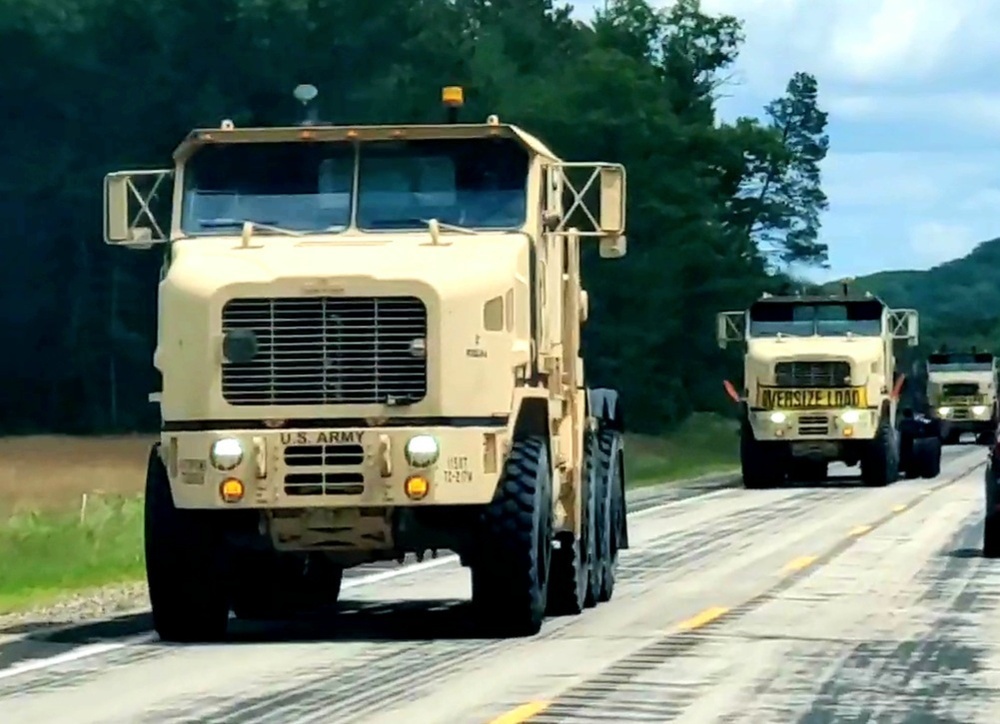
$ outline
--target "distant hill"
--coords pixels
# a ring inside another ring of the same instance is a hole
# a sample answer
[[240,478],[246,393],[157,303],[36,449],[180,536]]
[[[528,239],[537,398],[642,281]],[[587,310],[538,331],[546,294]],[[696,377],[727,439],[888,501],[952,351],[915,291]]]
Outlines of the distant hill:
[[[851,287],[872,292],[894,307],[915,308],[921,316],[921,350],[926,351],[943,343],[954,349],[974,345],[983,350],[1000,351],[1000,237],[981,243],[967,256],[947,262],[924,271],[888,271],[855,278]],[[840,285],[829,283],[822,286],[824,290],[835,291]]]

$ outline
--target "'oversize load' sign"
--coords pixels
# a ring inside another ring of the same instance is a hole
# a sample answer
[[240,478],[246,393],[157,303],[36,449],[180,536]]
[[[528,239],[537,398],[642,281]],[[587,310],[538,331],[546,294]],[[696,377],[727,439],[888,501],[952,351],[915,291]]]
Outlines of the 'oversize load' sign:
[[759,406],[766,409],[818,409],[859,408],[868,407],[865,387],[841,388],[809,388],[805,389],[766,387],[761,387],[759,391]]

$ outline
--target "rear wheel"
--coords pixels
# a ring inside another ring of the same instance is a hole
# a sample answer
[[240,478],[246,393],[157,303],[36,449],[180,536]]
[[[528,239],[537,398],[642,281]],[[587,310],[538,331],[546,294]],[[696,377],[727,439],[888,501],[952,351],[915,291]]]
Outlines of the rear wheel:
[[882,487],[897,481],[899,474],[899,452],[896,429],[889,423],[887,415],[883,415],[876,436],[868,445],[861,463],[862,481],[866,487]]
[[557,534],[561,545],[552,553],[551,572],[548,599],[548,613],[552,615],[575,615],[581,613],[583,609],[596,603],[594,584],[600,573],[596,568],[596,474],[591,455],[591,435],[588,431],[585,436],[582,477],[577,491],[582,495],[581,516],[581,536],[574,536],[569,532]]
[[598,493],[598,534],[599,565],[602,570],[598,602],[605,602],[611,600],[615,589],[619,552],[624,541],[620,538],[620,531],[624,531],[626,526],[624,500],[619,500],[619,493],[623,488],[621,460],[615,444],[618,439],[618,433],[612,430],[600,430],[596,437],[598,459],[597,463]]
[[917,440],[915,446],[917,452],[915,456],[917,460],[917,469],[919,476],[926,479],[935,478],[940,474],[941,466],[941,462],[942,448],[940,439],[935,437],[929,437]]
[[494,497],[481,518],[482,534],[476,560],[472,562],[473,605],[487,616],[488,623],[503,634],[514,636],[533,635],[539,631],[546,613],[552,542],[552,485],[546,441],[540,435],[514,441]]
[[229,603],[226,582],[226,555],[224,538],[210,512],[178,509],[174,503],[167,474],[159,455],[157,443],[149,455],[145,493],[144,542],[147,578],[154,628],[162,640],[182,642],[212,641],[224,638],[228,625]]

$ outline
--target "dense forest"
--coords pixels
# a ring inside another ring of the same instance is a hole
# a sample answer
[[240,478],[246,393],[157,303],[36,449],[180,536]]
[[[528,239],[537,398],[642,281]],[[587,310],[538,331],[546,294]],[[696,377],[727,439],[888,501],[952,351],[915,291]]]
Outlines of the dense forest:
[[919,378],[919,369],[913,367],[912,362],[920,362],[929,352],[945,347],[952,349],[966,349],[973,346],[982,351],[1000,352],[1000,287],[997,283],[994,270],[1000,267],[1000,238],[981,242],[968,256],[943,263],[928,270],[905,270],[881,272],[856,278],[851,282],[854,287],[876,294],[892,307],[916,308],[920,315],[920,345],[907,354],[909,374]]
[[573,19],[570,6],[546,0],[122,0],[21,0],[0,10],[0,96],[5,109],[0,145],[0,199],[6,234],[0,274],[0,334],[12,343],[1,359],[0,432],[96,432],[155,428],[160,418],[146,395],[160,387],[153,367],[158,254],[109,249],[102,244],[102,175],[118,168],[162,167],[183,133],[230,117],[239,125],[285,123],[297,111],[290,91],[300,82],[317,85],[322,118],[337,123],[439,121],[441,86],[455,84],[467,89],[463,119],[485,119],[490,112],[535,131],[566,159],[620,161],[629,171],[629,256],[599,265],[595,248],[586,252],[584,275],[593,308],[585,339],[591,383],[614,385],[624,392],[633,430],[665,430],[693,411],[727,408],[720,381],[735,372],[736,350],[721,354],[714,341],[714,313],[742,307],[763,290],[783,287],[788,264],[825,266],[826,248],[817,237],[826,201],[818,169],[829,145],[815,77],[801,71],[788,79],[785,94],[761,109],[760,117],[721,123],[715,105],[745,38],[739,18],[706,13],[696,0],[681,0],[662,12],[644,0],[611,0],[586,23]]

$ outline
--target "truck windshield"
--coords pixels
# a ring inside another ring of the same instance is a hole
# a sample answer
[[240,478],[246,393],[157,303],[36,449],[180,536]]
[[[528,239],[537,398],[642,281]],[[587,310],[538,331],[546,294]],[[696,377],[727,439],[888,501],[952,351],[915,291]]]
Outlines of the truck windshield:
[[529,161],[528,154],[513,138],[493,139],[444,139],[366,143],[360,147],[357,227],[367,230],[424,228],[426,219],[435,218],[444,223],[471,228],[515,228],[523,225],[526,211],[526,185]]
[[985,353],[937,353],[928,356],[928,372],[962,371],[989,372],[993,370],[993,358],[991,354]]
[[237,143],[201,147],[187,163],[184,173],[184,201],[181,226],[186,234],[232,234],[247,221],[301,231],[342,231],[350,222],[355,158],[354,148],[345,143]]
[[752,305],[750,312],[749,337],[774,337],[778,335],[803,337],[810,336],[845,336],[849,334],[859,336],[880,336],[882,332],[882,305],[876,302],[832,303],[795,303],[763,302]]
[[356,225],[365,231],[423,229],[428,219],[435,218],[444,223],[476,229],[505,229],[522,227],[526,213],[526,185],[530,157],[515,139],[494,139],[442,139],[361,143],[359,153],[347,143],[238,143],[201,147],[186,165],[184,176],[184,200],[181,225],[185,234],[233,234],[246,221],[304,232],[341,232],[351,224],[353,199],[357,195]]

